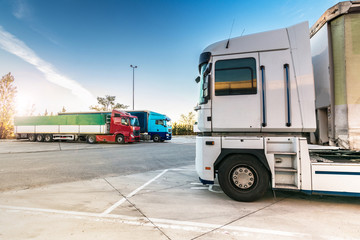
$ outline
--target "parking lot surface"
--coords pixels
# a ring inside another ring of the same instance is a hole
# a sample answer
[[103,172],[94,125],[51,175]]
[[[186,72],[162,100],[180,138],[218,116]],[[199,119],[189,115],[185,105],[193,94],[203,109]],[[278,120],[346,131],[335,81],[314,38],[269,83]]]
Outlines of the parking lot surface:
[[[13,170],[9,164],[11,159],[20,161],[24,158],[35,164],[34,159],[40,162],[42,157],[45,171],[56,171],[54,163],[45,157],[56,158],[66,152],[71,161],[66,164],[76,161],[78,156],[87,156],[87,152],[96,156],[80,164],[84,167],[88,164],[93,164],[96,158],[106,157],[111,159],[119,155],[117,164],[124,164],[128,171],[123,172],[119,170],[94,172],[94,177],[81,178],[70,181],[54,174],[55,181],[48,181],[48,174],[35,171],[31,177],[41,176],[44,180],[34,184],[19,183],[15,185],[2,178],[0,197],[0,239],[245,239],[360,239],[360,202],[358,198],[346,198],[323,196],[312,196],[291,192],[268,192],[264,198],[252,203],[237,202],[230,199],[223,193],[218,185],[210,186],[200,184],[193,165],[194,149],[194,138],[176,138],[175,141],[164,144],[143,143],[136,145],[101,144],[97,145],[79,144],[60,144],[72,149],[62,151],[44,143],[31,143],[33,147],[28,147],[29,142],[0,142],[0,174]],[[145,163],[141,161],[132,167],[132,161],[121,160],[129,157],[124,152],[133,153],[134,148],[143,148],[138,150],[146,161],[154,161],[155,169],[143,168],[139,171],[134,167]],[[108,164],[101,161],[100,168],[110,164],[113,168],[117,165],[109,160]],[[36,157],[26,158],[25,152]],[[168,160],[162,163],[162,157]],[[64,166],[55,164],[60,168]]]

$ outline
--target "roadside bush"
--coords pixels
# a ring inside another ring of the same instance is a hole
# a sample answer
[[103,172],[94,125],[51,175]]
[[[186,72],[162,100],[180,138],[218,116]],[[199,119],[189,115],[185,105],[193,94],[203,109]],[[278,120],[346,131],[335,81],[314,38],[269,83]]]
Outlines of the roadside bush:
[[188,124],[184,124],[178,123],[175,122],[172,126],[172,131],[173,135],[196,135],[193,131],[193,125]]

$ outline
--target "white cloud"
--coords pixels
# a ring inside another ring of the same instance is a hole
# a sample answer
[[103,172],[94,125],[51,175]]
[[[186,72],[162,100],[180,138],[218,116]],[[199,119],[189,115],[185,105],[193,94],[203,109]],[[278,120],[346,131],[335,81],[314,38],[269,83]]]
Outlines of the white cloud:
[[17,0],[13,3],[14,5],[13,14],[16,18],[21,19],[22,19],[28,15],[29,13],[29,9],[25,1],[23,0]]
[[17,56],[36,67],[40,71],[44,74],[46,79],[50,82],[67,89],[71,90],[71,92],[85,102],[91,104],[96,103],[96,99],[88,90],[83,87],[77,82],[65,76],[60,73],[49,63],[43,60],[37,56],[35,52],[31,49],[23,42],[8,32],[4,30],[2,26],[0,26],[0,47],[6,51]]

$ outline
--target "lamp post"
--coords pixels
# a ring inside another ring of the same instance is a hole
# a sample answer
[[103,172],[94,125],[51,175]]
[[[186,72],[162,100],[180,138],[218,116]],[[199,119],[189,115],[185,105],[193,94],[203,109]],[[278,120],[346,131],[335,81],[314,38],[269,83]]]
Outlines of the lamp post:
[[134,110],[134,71],[136,67],[137,69],[137,66],[130,65],[130,66],[133,70],[133,106],[132,110]]

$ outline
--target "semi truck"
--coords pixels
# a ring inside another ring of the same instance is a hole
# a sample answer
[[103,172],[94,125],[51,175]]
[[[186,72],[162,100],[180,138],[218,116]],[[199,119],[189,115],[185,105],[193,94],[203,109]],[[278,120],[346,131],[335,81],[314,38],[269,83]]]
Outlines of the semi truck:
[[38,116],[16,117],[14,119],[14,128],[17,139],[28,139],[33,142],[37,141],[40,142],[51,142],[55,140],[59,140],[86,141],[91,144],[98,142],[106,142],[129,143],[141,140],[140,139],[140,127],[137,117],[123,111],[114,110],[111,112],[89,112],[67,113],[60,113],[55,116]]
[[299,191],[311,194],[324,194],[354,196],[360,196],[360,152],[336,149],[311,150],[308,143],[311,134],[316,131],[315,98],[315,91],[308,22],[303,22],[291,27],[233,38],[215,43],[207,47],[200,55],[198,68],[200,76],[196,80],[199,90],[199,101],[195,109],[198,115],[197,126],[199,132],[196,138],[196,170],[202,184],[214,184],[216,177],[225,194],[236,201],[254,201],[262,197],[268,189]]
[[151,111],[145,110],[140,110],[136,111],[127,111],[139,119],[141,138],[144,140],[152,140],[155,142],[163,142],[166,140],[171,140],[172,136],[172,128],[169,122],[171,119],[165,115]]

